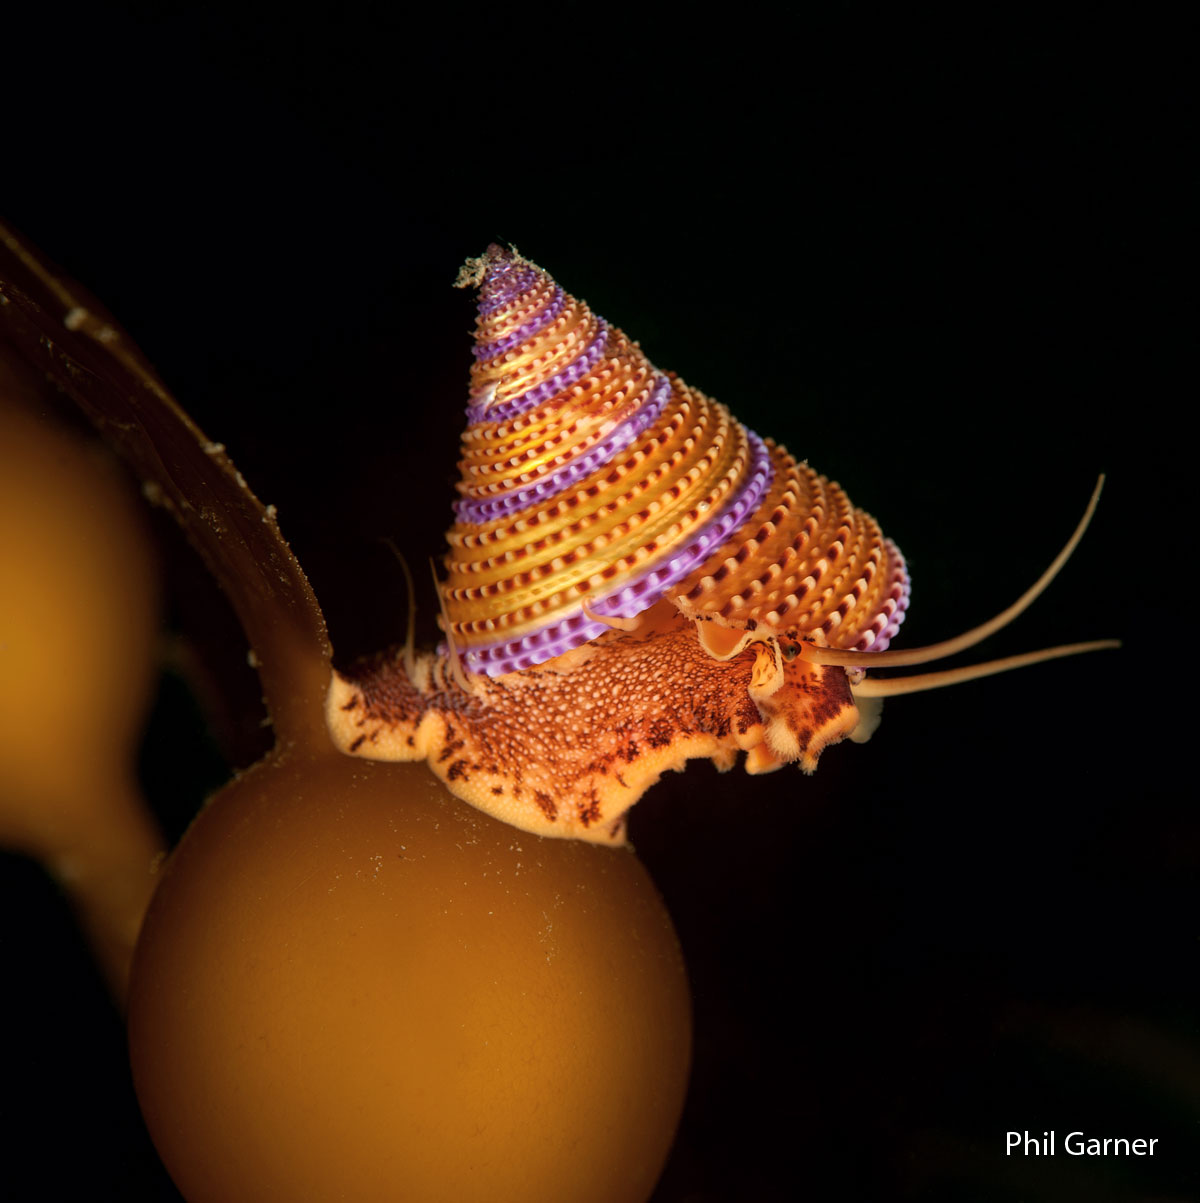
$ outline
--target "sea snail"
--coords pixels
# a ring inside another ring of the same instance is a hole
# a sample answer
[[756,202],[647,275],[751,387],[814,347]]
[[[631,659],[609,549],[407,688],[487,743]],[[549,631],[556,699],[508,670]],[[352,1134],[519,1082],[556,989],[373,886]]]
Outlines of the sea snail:
[[457,796],[518,827],[539,834],[621,844],[625,812],[663,772],[704,756],[726,770],[744,750],[749,773],[769,772],[792,760],[810,774],[822,749],[845,738],[864,742],[877,726],[883,693],[910,691],[1111,643],[1069,646],[960,670],[891,681],[867,681],[865,667],[925,662],[969,647],[1017,616],[1049,582],[1083,533],[1101,486],[1069,544],[1037,583],[1001,616],[957,639],[913,652],[884,653],[906,614],[910,586],[904,558],[869,514],[855,508],[841,488],[742,425],[725,407],[651,364],[638,345],[514,250],[494,245],[463,268],[457,285],[478,288],[478,318],[455,513],[440,591],[445,642],[436,653],[415,654],[411,643],[334,673],[326,717],[335,743],[350,755],[382,760],[426,760]]

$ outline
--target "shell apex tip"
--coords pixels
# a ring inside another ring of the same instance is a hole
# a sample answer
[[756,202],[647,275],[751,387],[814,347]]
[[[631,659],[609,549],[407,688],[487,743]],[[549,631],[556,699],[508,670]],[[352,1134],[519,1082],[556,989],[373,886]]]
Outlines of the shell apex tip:
[[455,281],[455,287],[460,288],[472,287],[479,288],[483,285],[490,273],[503,267],[528,262],[520,254],[516,247],[510,244],[506,246],[493,241],[487,248],[483,255],[468,259],[461,268]]

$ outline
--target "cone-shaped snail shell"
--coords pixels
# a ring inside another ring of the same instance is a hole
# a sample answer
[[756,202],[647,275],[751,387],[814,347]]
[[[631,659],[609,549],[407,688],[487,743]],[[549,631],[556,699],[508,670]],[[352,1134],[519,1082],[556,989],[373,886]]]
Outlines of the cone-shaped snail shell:
[[[335,673],[326,710],[331,734],[346,753],[378,759],[426,759],[458,796],[521,828],[542,834],[621,843],[626,809],[665,771],[701,755],[728,769],[741,749],[752,774],[795,760],[810,773],[822,748],[847,736],[865,740],[878,722],[878,692],[862,684],[864,661],[876,663],[903,620],[910,588],[903,557],[870,516],[854,508],[841,489],[744,427],[727,409],[650,363],[639,347],[516,252],[495,246],[465,266],[458,282],[479,290],[475,356],[441,605],[446,644],[435,654],[415,655],[410,644]],[[998,620],[953,642],[903,655],[912,663],[962,649],[997,627]],[[1000,618],[1007,622],[1039,593],[1081,535],[1087,519],[1041,581]]]
[[772,633],[812,639],[819,630],[834,647],[882,651],[902,621],[909,591],[903,558],[868,515],[854,509],[841,490],[746,428],[721,405],[649,363],[639,346],[561,289],[547,274],[515,254],[495,247],[464,270],[462,281],[479,284],[479,313],[455,524],[450,531],[444,599],[450,635],[467,669],[493,676],[537,665],[604,634],[607,619],[634,619],[659,600],[670,599],[685,613],[743,631],[763,623]]

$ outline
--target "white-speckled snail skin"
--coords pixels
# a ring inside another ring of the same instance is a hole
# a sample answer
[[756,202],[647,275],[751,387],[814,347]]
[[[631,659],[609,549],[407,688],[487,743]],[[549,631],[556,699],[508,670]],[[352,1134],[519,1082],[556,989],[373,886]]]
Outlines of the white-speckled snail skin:
[[[793,761],[811,773],[823,748],[844,738],[865,741],[878,723],[881,693],[911,691],[1017,665],[1007,662],[901,681],[865,682],[864,667],[927,661],[969,647],[1017,615],[1044,588],[1081,536],[1096,498],[1069,545],[1033,589],[998,619],[945,645],[898,654],[885,652],[904,618],[911,590],[903,556],[868,514],[854,508],[841,488],[743,426],[727,409],[648,361],[639,346],[513,250],[494,246],[463,268],[458,284],[479,288],[477,331],[455,513],[440,591],[446,643],[437,655],[416,656],[410,644],[335,673],[326,708],[331,735],[347,754],[382,760],[426,759],[457,795],[523,830],[620,844],[626,811],[663,772],[702,756],[727,769],[744,750],[746,771],[759,774]],[[1036,652],[1021,663],[1111,643]]]

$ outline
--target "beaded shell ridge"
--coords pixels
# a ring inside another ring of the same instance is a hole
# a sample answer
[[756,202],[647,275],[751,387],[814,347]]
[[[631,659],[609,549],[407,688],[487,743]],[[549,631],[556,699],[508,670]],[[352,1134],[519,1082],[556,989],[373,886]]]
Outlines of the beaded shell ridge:
[[514,250],[494,246],[464,267],[457,283],[479,290],[474,359],[441,599],[445,642],[435,654],[393,649],[335,674],[328,702],[329,729],[344,752],[373,759],[425,759],[457,796],[526,831],[610,843],[623,843],[625,812],[661,774],[701,755],[728,769],[744,751],[747,772],[766,772],[792,760],[811,773],[823,748],[848,736],[866,739],[877,719],[856,705],[851,686],[862,673],[804,659],[804,646],[871,652],[884,651],[905,616],[910,586],[903,557],[870,516],[854,508],[842,489],[740,423],[726,408],[650,362],[638,345]]

